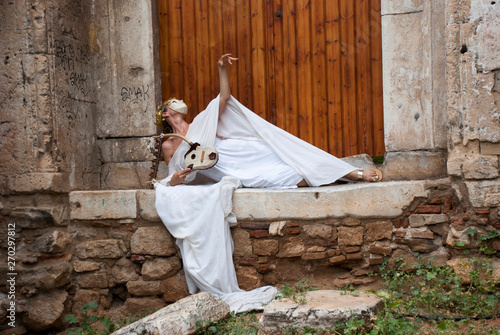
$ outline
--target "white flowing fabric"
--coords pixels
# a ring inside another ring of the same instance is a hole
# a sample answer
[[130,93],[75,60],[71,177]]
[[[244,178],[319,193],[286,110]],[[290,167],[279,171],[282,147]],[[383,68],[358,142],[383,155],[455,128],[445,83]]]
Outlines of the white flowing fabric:
[[[156,209],[165,226],[175,238],[181,252],[189,290],[191,294],[203,291],[208,291],[227,302],[233,311],[240,312],[256,309],[262,309],[264,305],[273,300],[278,291],[273,287],[269,286],[246,292],[239,289],[232,257],[233,245],[229,226],[236,224],[236,219],[232,211],[232,192],[241,185],[240,178],[244,181],[244,186],[257,187],[295,187],[300,180],[304,179],[313,187],[332,183],[352,171],[356,168],[284,131],[261,118],[241,104],[232,96],[228,102],[226,109],[219,119],[219,97],[216,97],[190,124],[186,137],[193,142],[197,142],[204,146],[215,146],[217,137],[217,145],[222,151],[216,168],[212,173],[207,170],[207,175],[219,183],[208,185],[180,185],[172,187],[168,184],[174,172],[185,168],[184,155],[190,147],[186,142],[182,142],[169,163],[169,176],[160,182],[155,183],[156,195]],[[186,183],[193,182],[198,171],[192,171],[186,179]],[[231,146],[238,151],[232,157]],[[247,157],[243,164],[238,160],[242,157]],[[244,174],[251,171],[249,175]]]

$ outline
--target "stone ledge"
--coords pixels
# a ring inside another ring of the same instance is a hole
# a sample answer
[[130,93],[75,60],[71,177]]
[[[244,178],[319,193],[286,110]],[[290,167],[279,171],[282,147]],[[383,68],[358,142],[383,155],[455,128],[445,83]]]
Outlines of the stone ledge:
[[[252,220],[277,221],[291,219],[310,220],[319,219],[352,217],[359,218],[393,218],[402,214],[404,208],[410,204],[416,197],[427,197],[429,193],[428,189],[428,181],[408,181],[348,184],[313,188],[305,188],[286,190],[240,189],[236,190],[233,197],[234,211],[238,220]],[[154,207],[154,190],[111,190],[107,191],[77,191],[69,193],[70,205],[70,219],[75,220],[123,219],[140,217],[151,222],[160,222]]]

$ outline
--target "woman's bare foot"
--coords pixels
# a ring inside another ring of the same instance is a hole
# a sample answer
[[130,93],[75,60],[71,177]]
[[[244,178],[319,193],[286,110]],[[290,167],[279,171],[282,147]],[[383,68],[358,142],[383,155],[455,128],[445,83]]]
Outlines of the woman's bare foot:
[[371,168],[373,169],[357,170],[356,170],[346,175],[345,177],[351,180],[353,180],[357,181],[362,180],[372,182],[377,182],[381,180],[382,178],[382,174],[380,170],[379,169]]

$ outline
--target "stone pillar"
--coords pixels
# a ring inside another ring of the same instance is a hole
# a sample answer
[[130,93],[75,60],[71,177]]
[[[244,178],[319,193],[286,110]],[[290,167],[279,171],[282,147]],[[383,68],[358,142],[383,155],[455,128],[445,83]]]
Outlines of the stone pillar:
[[445,104],[446,100],[444,32],[445,24],[444,14],[445,0],[382,0],[383,68],[384,102],[384,122],[386,154],[385,174],[390,179],[418,179],[443,177],[446,173],[444,151],[446,144],[446,121]]
[[500,153],[500,118],[499,114],[500,98],[500,47],[498,43],[500,36],[500,3],[495,1],[477,0],[458,1],[448,0],[446,9],[447,93],[448,102],[447,106],[449,137],[448,173],[460,184],[460,180],[465,180],[465,188],[455,187],[468,195],[468,199],[473,207],[500,207],[499,157]]
[[161,90],[158,45],[159,41],[157,1],[123,1],[114,0],[108,1],[100,0],[95,2],[103,5],[98,16],[98,26],[96,30],[95,44],[102,47],[102,52],[107,62],[101,70],[103,74],[103,81],[99,92],[97,122],[96,128],[101,161],[101,188],[110,189],[145,188],[151,164],[153,142],[149,136],[156,134],[156,128],[154,124],[156,107],[161,101]]

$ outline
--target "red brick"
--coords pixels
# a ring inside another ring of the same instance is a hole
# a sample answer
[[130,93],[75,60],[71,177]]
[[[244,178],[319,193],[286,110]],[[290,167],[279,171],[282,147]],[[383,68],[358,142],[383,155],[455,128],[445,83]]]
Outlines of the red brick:
[[251,231],[249,234],[251,238],[260,238],[267,237],[269,235],[268,230],[253,230],[255,231]]
[[375,254],[383,255],[387,256],[391,255],[392,251],[392,248],[375,246],[370,246],[370,250],[369,248],[370,253]]
[[255,258],[251,257],[243,257],[239,259],[238,264],[241,265],[248,265],[246,266],[254,265],[256,262]]
[[394,219],[392,222],[394,226],[394,228],[401,228],[402,224],[402,220],[400,219]]
[[415,213],[424,214],[437,214],[441,213],[441,206],[437,205],[421,205],[419,206],[418,206],[415,212]]
[[500,251],[500,241],[494,241],[492,244],[492,248],[495,250]]
[[409,216],[413,213],[409,211],[407,212],[405,212],[405,216]]
[[395,233],[396,237],[401,237],[399,238],[405,237],[406,233],[405,231],[396,231]]
[[299,223],[295,222],[287,222],[287,227],[298,227],[300,226]]
[[302,259],[305,260],[317,260],[324,259],[328,257],[327,252],[320,252],[318,253],[310,253],[302,255]]
[[287,230],[287,234],[291,235],[295,235],[300,233],[300,227],[296,227],[292,228],[288,228]]
[[427,239],[434,239],[434,234],[433,232],[421,231],[413,231],[411,234],[412,238]]
[[269,228],[270,224],[271,223],[261,222],[241,222],[240,225],[240,227],[244,229],[261,230],[265,229],[266,230]]
[[478,224],[485,225],[487,225],[489,223],[489,219],[487,218],[477,218],[477,220],[476,220]]
[[405,218],[402,223],[402,228],[408,228],[409,224],[409,219],[407,218]]
[[434,199],[429,199],[427,200],[427,204],[434,205],[442,205],[444,202],[445,201],[441,198],[432,198]]
[[451,209],[452,199],[451,197],[447,197],[444,202],[443,211],[444,214],[447,214]]
[[479,210],[475,210],[475,213],[478,215],[489,215],[490,213],[489,209],[477,209]]
[[500,229],[500,222],[494,222],[496,223],[493,223],[490,225],[496,229]]
[[258,272],[263,273],[267,273],[270,269],[269,265],[267,264],[260,264],[258,268]]
[[144,261],[147,259],[144,256],[140,255],[133,255],[131,256],[131,260],[132,262],[139,261]]
[[452,224],[457,225],[463,225],[464,223],[462,221],[458,220],[454,220],[453,219]]
[[462,219],[463,221],[467,221],[469,218],[467,214],[468,213],[463,213],[462,215]]

